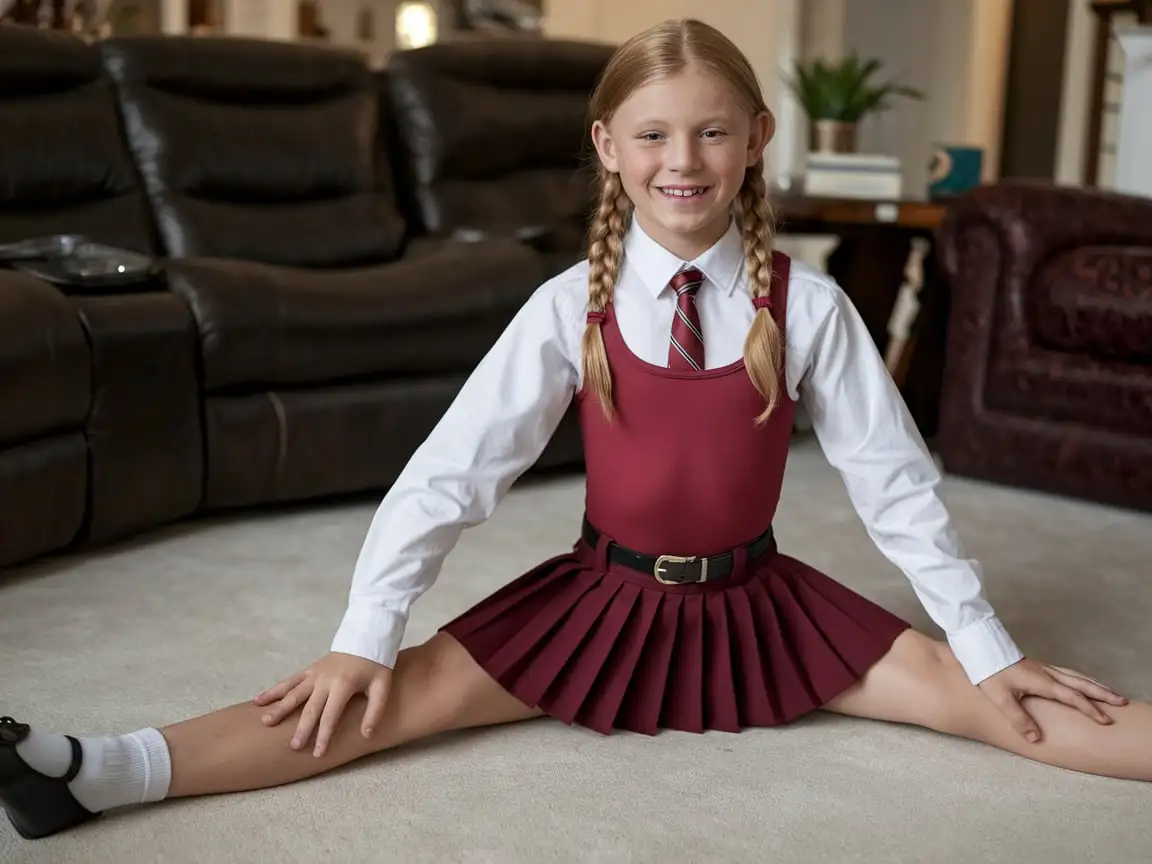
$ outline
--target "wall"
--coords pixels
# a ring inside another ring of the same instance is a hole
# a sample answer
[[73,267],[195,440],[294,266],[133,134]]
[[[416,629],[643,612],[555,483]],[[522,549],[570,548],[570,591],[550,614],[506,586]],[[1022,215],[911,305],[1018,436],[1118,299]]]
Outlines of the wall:
[[[844,53],[856,53],[865,58],[876,57],[884,62],[880,75],[923,90],[928,95],[925,101],[897,100],[889,111],[869,117],[861,124],[859,146],[862,151],[893,154],[901,159],[906,195],[922,195],[926,185],[926,167],[933,140],[950,140],[960,118],[952,119],[961,101],[960,75],[954,74],[936,81],[936,67],[948,65],[938,55],[945,57],[954,52],[955,40],[940,45],[924,35],[933,33],[942,14],[961,18],[966,11],[963,3],[955,0],[862,0],[846,3]],[[968,28],[962,23],[954,32],[962,33]]]
[[984,178],[990,180],[998,176],[1004,87],[1011,20],[1011,0],[852,0],[844,4],[842,50],[884,60],[881,78],[892,78],[926,92],[926,101],[896,100],[892,109],[863,122],[859,147],[864,151],[890,153],[901,158],[907,195],[917,198],[925,194],[928,162],[935,143],[970,144],[985,150]]
[[289,40],[296,38],[298,27],[298,16],[296,4],[293,0],[233,0],[223,4],[225,29],[230,35]]
[[[374,66],[382,66],[395,48],[395,16],[400,0],[322,0],[320,5],[321,21],[330,33],[330,44],[350,47],[364,52]],[[374,39],[366,42],[359,38],[359,20],[362,10],[366,8],[372,13]],[[440,13],[440,19],[444,18],[444,13]]]
[[[925,81],[940,112],[922,114],[912,105],[903,106],[865,130],[865,145],[897,151],[911,170],[908,185],[913,188],[919,179],[923,140],[935,137],[984,138],[993,156],[986,167],[986,180],[999,176],[997,161],[1002,136],[993,132],[1000,124],[997,92],[1004,86],[1003,74],[996,67],[1007,63],[1007,46],[1013,19],[1008,0],[804,0],[802,51],[807,56],[833,56],[845,46],[847,34],[860,35],[871,48],[893,48],[894,55],[906,57],[908,75]],[[1090,95],[1095,17],[1087,0],[1044,0],[1033,5],[1060,5],[1054,17],[1064,20],[1063,51],[1054,162],[1054,182],[1081,186]],[[967,41],[980,63],[965,63],[958,48]],[[929,63],[915,46],[934,45],[941,53]],[[934,29],[924,24],[928,9],[944,14]],[[973,38],[973,30],[985,32],[984,38]],[[955,33],[966,33],[965,40],[954,39]],[[934,33],[933,39],[924,39],[923,33]]]
[[1002,176],[1052,181],[1055,175],[1068,19],[1070,0],[1014,0],[1003,139]]
[[967,66],[967,86],[961,137],[984,148],[986,152],[984,179],[991,182],[1000,176],[1001,146],[1010,39],[1013,17],[1012,0],[974,0],[968,35],[968,49],[962,63]]
[[160,11],[161,29],[165,34],[177,35],[185,33],[187,29],[188,11],[188,0],[161,0]]
[[925,193],[927,166],[933,143],[971,144],[985,148],[985,180],[998,176],[1004,86],[1012,15],[1011,0],[805,0],[802,8],[800,45],[802,56],[835,59],[850,51],[884,60],[880,78],[894,79],[927,92],[927,101],[897,100],[889,111],[866,120],[861,127],[860,148],[865,151],[890,153],[901,158],[907,196],[918,197]]
[[1056,161],[1055,182],[1064,185],[1082,185],[1087,123],[1090,101],[1094,24],[1095,18],[1085,0],[1071,0],[1068,16]]

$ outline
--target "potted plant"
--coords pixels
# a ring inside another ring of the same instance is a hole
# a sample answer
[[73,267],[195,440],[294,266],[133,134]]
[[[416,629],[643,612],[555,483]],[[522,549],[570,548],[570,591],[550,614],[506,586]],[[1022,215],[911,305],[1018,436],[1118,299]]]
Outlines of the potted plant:
[[853,53],[836,63],[819,59],[795,63],[795,76],[784,78],[810,120],[810,149],[820,152],[855,152],[858,124],[866,115],[889,110],[893,96],[922,100],[926,95],[914,88],[890,82],[874,83],[873,76],[883,67],[879,59],[862,60]]

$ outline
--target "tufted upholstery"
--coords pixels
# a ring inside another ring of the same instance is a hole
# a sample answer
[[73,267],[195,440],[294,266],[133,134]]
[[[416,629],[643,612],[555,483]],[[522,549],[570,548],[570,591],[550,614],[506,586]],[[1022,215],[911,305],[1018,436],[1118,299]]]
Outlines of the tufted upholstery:
[[952,300],[938,446],[947,471],[1131,507],[1152,508],[1152,201],[1100,191],[1060,189],[1030,184],[1001,184],[972,192],[951,207],[940,235],[941,263],[950,283]]
[[405,228],[384,173],[376,168],[377,95],[370,71],[351,54],[261,40],[137,37],[106,40],[101,47],[106,67],[116,81],[128,139],[145,181],[166,250],[175,257],[206,256],[245,259],[290,266],[347,266],[391,260],[399,255]]
[[562,253],[580,250],[593,188],[589,168],[593,159],[585,128],[588,99],[612,51],[609,46],[566,41],[508,39],[436,45],[395,55],[390,65],[388,82],[396,108],[400,149],[407,161],[402,176],[412,186],[404,192],[415,204],[421,230],[435,235],[473,229],[510,235],[523,228],[542,227],[554,233],[553,246]]
[[1037,341],[1051,349],[1142,363],[1152,362],[1152,248],[1083,247],[1056,256],[1042,267],[1037,275],[1036,290],[1029,295],[1029,313]]
[[83,233],[99,241],[145,253],[154,250],[153,232],[144,197],[118,121],[111,83],[104,73],[97,54],[81,40],[62,33],[4,25],[0,47],[0,243],[60,233]]

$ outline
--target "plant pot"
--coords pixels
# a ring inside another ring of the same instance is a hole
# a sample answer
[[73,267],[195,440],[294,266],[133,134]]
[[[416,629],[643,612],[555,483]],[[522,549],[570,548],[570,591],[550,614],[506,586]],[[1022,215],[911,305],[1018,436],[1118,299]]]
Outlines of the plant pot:
[[831,120],[815,120],[810,127],[810,150],[815,152],[832,153],[855,153],[857,148],[857,124]]

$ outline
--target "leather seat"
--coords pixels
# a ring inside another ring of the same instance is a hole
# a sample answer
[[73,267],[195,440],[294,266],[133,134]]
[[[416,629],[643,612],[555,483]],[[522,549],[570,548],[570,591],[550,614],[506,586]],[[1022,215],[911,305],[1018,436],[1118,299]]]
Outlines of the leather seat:
[[205,390],[215,392],[239,385],[300,386],[350,380],[370,375],[428,375],[466,371],[477,364],[542,278],[540,262],[528,247],[504,239],[475,243],[425,242],[416,257],[371,267],[325,270],[290,268],[253,262],[208,258],[177,259],[168,264],[169,289],[187,298],[198,323]]
[[93,240],[145,254],[154,252],[151,217],[138,175],[124,142],[110,83],[92,46],[66,33],[5,25],[0,28],[0,243],[66,233],[82,234]]
[[378,98],[371,72],[357,55],[296,44],[240,38],[203,39],[196,37],[147,36],[104,39],[98,46],[125,119],[124,133],[150,197],[164,251],[171,258],[208,257],[255,261],[287,267],[350,268],[394,260],[401,254],[406,227],[386,178],[387,165],[378,163],[376,137]]
[[595,156],[587,135],[586,114],[589,97],[613,50],[612,46],[558,39],[513,41],[499,40],[438,44],[393,55],[386,73],[380,73],[383,87],[390,92],[394,108],[396,149],[405,155],[403,171],[398,172],[398,188],[419,231],[439,237],[472,231],[482,236],[514,236],[526,230],[545,232],[540,250],[555,273],[584,257],[586,223],[593,203]]

